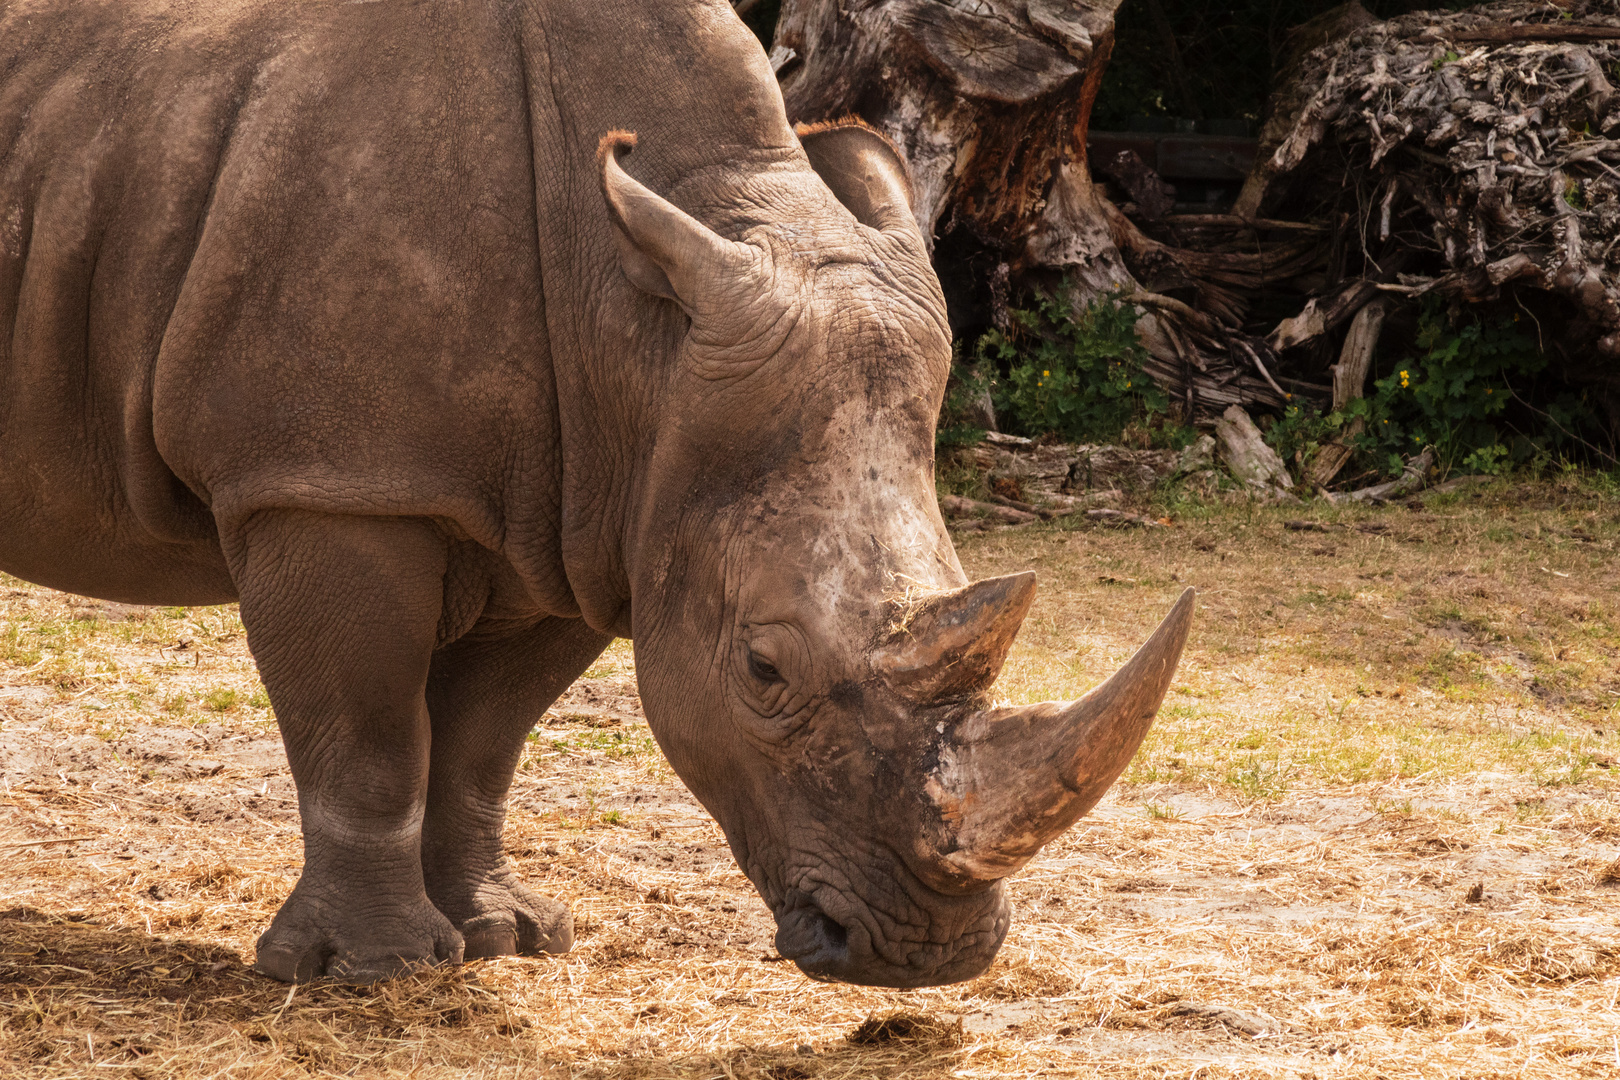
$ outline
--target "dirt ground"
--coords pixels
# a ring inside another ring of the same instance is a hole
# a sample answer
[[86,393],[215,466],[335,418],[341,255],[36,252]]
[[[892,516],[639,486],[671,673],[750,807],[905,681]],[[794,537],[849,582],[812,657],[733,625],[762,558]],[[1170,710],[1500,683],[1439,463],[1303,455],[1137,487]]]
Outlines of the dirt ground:
[[962,562],[974,576],[1035,567],[1043,588],[999,689],[1011,701],[1076,695],[1115,669],[1189,583],[1203,595],[1195,636],[1153,735],[1104,804],[1012,881],[1015,925],[993,970],[963,986],[897,993],[812,982],[774,955],[770,918],[732,862],[716,827],[662,763],[639,710],[629,643],[618,642],[537,728],[514,789],[509,850],[530,883],[574,906],[578,944],[568,957],[481,962],[366,989],[320,984],[292,989],[251,975],[252,943],[295,880],[301,860],[293,786],[234,609],[139,609],[88,601],[0,577],[0,1073],[10,1076],[544,1076],[588,1078],[1103,1077],[1611,1077],[1620,1072],[1620,595],[1620,492],[1574,477],[1377,510],[1233,505],[1160,494],[1149,509],[1172,527],[1118,531],[1068,523],[960,536]]

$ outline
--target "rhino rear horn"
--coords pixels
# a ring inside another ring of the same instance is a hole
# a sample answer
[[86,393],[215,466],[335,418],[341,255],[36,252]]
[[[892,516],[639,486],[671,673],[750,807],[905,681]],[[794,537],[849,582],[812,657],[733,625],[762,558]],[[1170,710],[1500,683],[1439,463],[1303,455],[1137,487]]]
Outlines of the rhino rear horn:
[[894,639],[876,651],[872,665],[894,690],[920,703],[937,703],[986,691],[999,674],[1013,641],[1034,599],[1036,575],[1028,571],[981,581],[902,606]]
[[705,314],[722,311],[758,294],[766,277],[763,252],[748,244],[727,240],[630,176],[619,161],[637,146],[635,134],[616,130],[601,138],[598,148],[601,186],[613,223],[622,266],[630,281],[644,291],[677,301],[696,322]]
[[898,150],[883,135],[856,119],[795,128],[813,169],[843,205],[863,224],[883,232],[899,231],[911,234],[921,244],[922,237],[911,208],[912,190],[908,168]]

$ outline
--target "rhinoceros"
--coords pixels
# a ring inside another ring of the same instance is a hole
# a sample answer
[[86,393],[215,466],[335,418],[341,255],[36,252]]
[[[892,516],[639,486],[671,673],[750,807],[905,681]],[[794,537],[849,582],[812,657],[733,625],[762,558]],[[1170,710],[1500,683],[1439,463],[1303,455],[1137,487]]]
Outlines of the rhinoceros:
[[631,638],[648,723],[675,771],[710,811],[777,923],[776,948],[811,976],[901,987],[965,980],[988,967],[1009,926],[1003,881],[1094,804],[1132,756],[1160,703],[1190,627],[1190,593],[1126,667],[1077,703],[997,708],[988,695],[1035,591],[1031,572],[968,583],[936,506],[932,445],[952,352],[945,305],[910,203],[906,165],[885,138],[855,122],[792,128],[763,51],[723,0],[7,0],[0,8],[0,569],[54,588],[132,604],[239,605],[297,785],[305,858],[301,878],[257,943],[256,970],[280,980],[377,980],[423,964],[570,948],[567,908],[526,888],[501,853],[506,795],[528,731],[616,635]]

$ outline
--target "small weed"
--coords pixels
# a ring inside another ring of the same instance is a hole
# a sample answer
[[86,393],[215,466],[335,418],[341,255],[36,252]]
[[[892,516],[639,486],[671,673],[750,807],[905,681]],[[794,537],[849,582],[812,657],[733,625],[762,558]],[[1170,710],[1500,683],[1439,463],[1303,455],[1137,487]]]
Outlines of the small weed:
[[1171,806],[1152,803],[1145,803],[1144,808],[1149,818],[1153,820],[1176,821],[1184,817],[1183,813]]
[[1241,762],[1230,764],[1222,778],[1225,783],[1252,801],[1277,801],[1286,794],[1289,786],[1289,770],[1275,759],[1267,759],[1257,755],[1250,755]]
[[1522,822],[1534,818],[1546,815],[1549,811],[1544,797],[1515,801],[1515,811],[1517,819]]
[[1577,786],[1583,784],[1588,775],[1592,760],[1589,755],[1582,754],[1574,759],[1563,763],[1559,766],[1537,767],[1532,774],[1538,787],[1547,787]]
[[235,709],[238,705],[238,694],[236,690],[228,688],[217,688],[203,697],[201,704],[208,711],[216,713],[226,713]]

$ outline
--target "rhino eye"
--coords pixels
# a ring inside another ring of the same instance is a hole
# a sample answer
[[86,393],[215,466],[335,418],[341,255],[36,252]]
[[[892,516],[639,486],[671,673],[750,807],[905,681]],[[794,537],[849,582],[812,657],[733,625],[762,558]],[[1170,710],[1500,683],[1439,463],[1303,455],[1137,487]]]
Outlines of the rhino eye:
[[772,664],[765,660],[756,653],[750,652],[748,658],[748,665],[750,673],[755,678],[768,683],[782,682],[778,669]]

